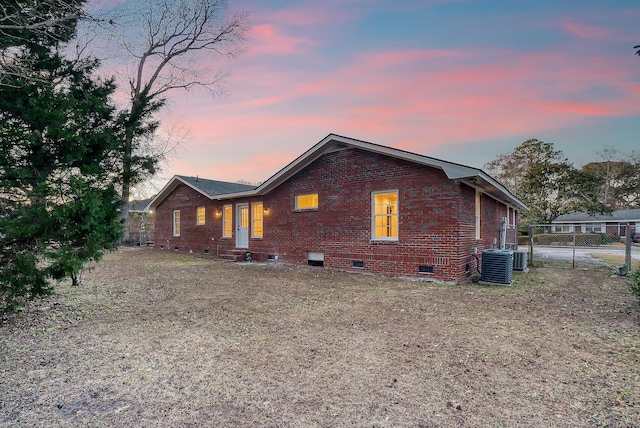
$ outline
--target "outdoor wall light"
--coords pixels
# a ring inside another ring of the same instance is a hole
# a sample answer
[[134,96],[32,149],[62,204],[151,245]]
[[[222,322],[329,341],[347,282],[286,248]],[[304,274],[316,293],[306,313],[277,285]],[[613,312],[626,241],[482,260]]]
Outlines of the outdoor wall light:
[[220,210],[216,210],[215,212],[215,216],[218,217],[220,217],[222,213]]
[[269,211],[269,208],[265,207],[264,210],[264,215],[268,215]]

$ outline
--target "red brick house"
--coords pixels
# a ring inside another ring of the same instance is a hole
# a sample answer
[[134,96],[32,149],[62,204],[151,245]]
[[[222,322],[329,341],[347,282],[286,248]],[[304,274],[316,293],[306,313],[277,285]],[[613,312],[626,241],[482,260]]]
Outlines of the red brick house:
[[527,207],[497,181],[478,169],[392,148],[331,134],[315,145],[258,187],[183,176],[174,176],[149,205],[155,213],[156,247],[180,251],[219,254],[237,251],[257,261],[272,261],[319,265],[378,274],[409,277],[425,277],[445,281],[461,282],[476,273],[477,259],[485,248],[498,248],[502,243],[508,248],[517,248],[517,214]]

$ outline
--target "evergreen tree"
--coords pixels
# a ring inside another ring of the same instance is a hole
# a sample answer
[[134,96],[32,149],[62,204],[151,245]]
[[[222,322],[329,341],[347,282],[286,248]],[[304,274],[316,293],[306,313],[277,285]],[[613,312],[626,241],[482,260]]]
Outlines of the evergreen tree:
[[[113,80],[99,81],[91,75],[99,63],[90,59],[71,61],[62,57],[59,52],[63,42],[70,41],[74,34],[75,19],[56,21],[54,28],[61,31],[44,31],[40,25],[36,34],[27,28],[16,32],[12,46],[2,45],[3,51],[10,50],[12,67],[22,72],[4,75],[0,87],[0,312],[16,308],[26,300],[48,294],[52,289],[51,281],[71,277],[75,284],[79,273],[87,261],[99,259],[104,250],[113,248],[121,233],[114,167],[117,156],[117,143],[121,136],[116,133],[116,113],[109,99],[115,88]],[[82,2],[68,1],[68,11],[79,10]]]

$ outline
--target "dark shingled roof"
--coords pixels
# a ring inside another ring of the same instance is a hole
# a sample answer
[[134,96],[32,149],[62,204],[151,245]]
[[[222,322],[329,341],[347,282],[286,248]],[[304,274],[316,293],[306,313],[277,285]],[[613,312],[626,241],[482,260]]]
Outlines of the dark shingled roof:
[[147,206],[153,199],[154,198],[148,198],[150,199],[140,200],[134,201],[129,203],[129,211],[132,212],[144,212]]
[[198,189],[211,197],[212,196],[227,194],[251,190],[255,190],[256,186],[237,183],[233,183],[187,176],[178,175],[176,176],[193,187]]
[[552,223],[565,222],[613,222],[640,221],[640,209],[625,209],[623,210],[618,210],[614,211],[610,214],[606,214],[590,215],[586,213],[578,212],[560,215]]

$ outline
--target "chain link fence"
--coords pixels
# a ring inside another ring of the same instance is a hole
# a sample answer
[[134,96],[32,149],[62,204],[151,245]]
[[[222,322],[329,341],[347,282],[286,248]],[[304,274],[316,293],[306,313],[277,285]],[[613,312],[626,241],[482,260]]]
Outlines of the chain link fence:
[[620,225],[615,230],[601,233],[589,232],[582,232],[581,226],[552,224],[537,224],[529,226],[529,235],[523,239],[520,244],[521,249],[528,247],[530,265],[540,264],[551,266],[593,269],[598,268],[609,268],[622,276],[640,264],[640,245],[632,242],[631,236],[635,227]]

